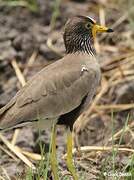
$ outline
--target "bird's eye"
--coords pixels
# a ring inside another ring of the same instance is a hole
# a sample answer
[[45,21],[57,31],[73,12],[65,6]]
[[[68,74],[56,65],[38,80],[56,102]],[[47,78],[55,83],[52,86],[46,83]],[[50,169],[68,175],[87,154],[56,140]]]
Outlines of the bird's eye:
[[90,29],[91,26],[90,23],[88,23],[85,25],[86,29]]

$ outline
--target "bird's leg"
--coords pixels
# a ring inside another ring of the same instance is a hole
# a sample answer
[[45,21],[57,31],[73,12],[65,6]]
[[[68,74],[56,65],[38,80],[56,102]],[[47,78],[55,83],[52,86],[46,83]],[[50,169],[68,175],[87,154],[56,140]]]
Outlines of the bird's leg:
[[73,148],[72,137],[72,131],[71,133],[70,128],[68,128],[67,131],[67,157],[66,164],[67,162],[67,167],[69,171],[73,177],[74,180],[78,180],[78,177],[76,173],[75,167],[73,161],[72,148]]
[[54,178],[54,180],[59,180],[58,173],[58,166],[56,154],[56,125],[53,125],[52,132],[52,136],[51,140],[52,138],[51,144],[52,142],[51,151],[51,159],[50,157],[51,162],[51,166]]

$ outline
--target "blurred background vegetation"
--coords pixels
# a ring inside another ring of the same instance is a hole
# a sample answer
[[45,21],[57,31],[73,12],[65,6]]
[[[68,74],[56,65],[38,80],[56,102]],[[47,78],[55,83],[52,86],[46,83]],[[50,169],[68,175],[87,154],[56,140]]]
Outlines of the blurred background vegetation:
[[[66,54],[62,37],[65,21],[75,15],[85,15],[93,17],[101,24],[106,25],[114,29],[114,33],[101,35],[99,34],[95,42],[96,49],[102,70],[102,82],[98,90],[97,95],[94,100],[94,106],[90,107],[88,112],[85,117],[88,122],[79,136],[79,143],[84,149],[81,157],[75,157],[75,163],[81,180],[84,179],[114,179],[106,174],[109,172],[113,173],[128,173],[127,176],[116,177],[116,179],[134,179],[134,12],[134,0],[40,0],[0,0],[0,107],[4,106],[30,77],[47,65],[54,62]],[[41,133],[30,127],[25,127],[18,131],[13,131],[7,132],[0,136],[0,179],[32,179],[43,179],[48,173],[48,179],[52,178],[48,161],[44,160],[44,156],[49,158],[50,132],[47,130]],[[65,154],[66,150],[64,134],[64,128],[60,127],[57,134],[57,148],[59,164],[59,176],[64,179],[70,178],[67,174],[64,161],[60,159]],[[36,174],[27,168],[31,165],[38,168]],[[23,156],[18,155],[18,150]],[[25,157],[28,163],[26,164]],[[16,144],[17,148],[14,147]]]

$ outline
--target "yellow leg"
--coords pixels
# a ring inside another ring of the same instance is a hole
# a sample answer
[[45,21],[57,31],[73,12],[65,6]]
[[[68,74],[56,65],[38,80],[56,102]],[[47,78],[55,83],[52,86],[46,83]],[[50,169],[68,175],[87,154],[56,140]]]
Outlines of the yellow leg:
[[72,176],[74,180],[78,180],[78,176],[77,176],[75,168],[73,162],[72,147],[73,147],[72,142],[72,134],[69,128],[67,130],[67,157],[66,164],[67,162],[67,167]]
[[54,178],[54,180],[59,180],[58,173],[58,165],[56,155],[56,128],[54,124],[52,131],[52,145],[51,149],[52,147],[51,154],[51,166]]

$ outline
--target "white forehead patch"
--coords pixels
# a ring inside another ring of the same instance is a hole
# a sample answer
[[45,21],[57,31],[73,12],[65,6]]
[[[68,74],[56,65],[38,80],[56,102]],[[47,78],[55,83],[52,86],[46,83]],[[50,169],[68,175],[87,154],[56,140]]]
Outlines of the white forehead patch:
[[90,21],[94,21],[92,22],[96,23],[95,19],[91,18],[93,17],[85,16],[90,19],[92,20]]

